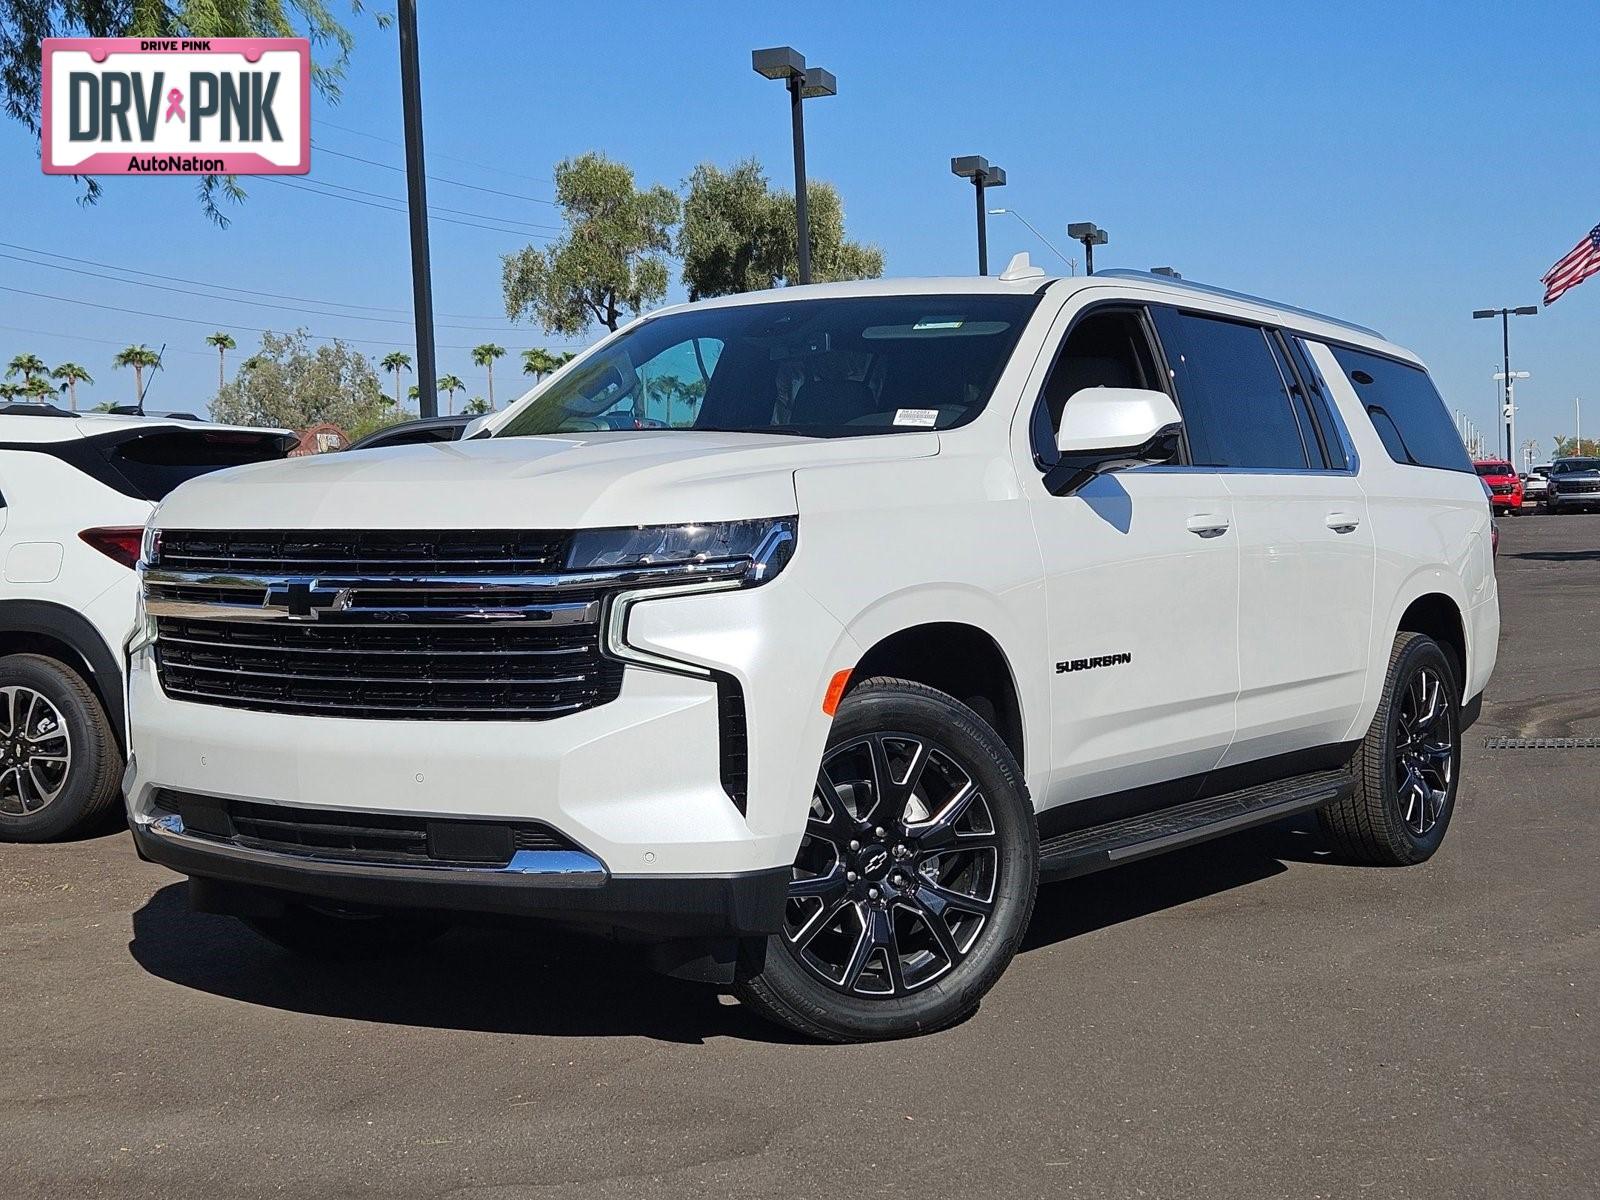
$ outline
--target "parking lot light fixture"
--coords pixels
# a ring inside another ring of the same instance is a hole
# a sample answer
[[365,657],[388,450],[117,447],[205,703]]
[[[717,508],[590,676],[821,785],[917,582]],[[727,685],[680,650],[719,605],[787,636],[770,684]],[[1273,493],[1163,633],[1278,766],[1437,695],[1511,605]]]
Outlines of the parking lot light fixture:
[[1107,232],[1092,222],[1076,222],[1068,225],[1067,230],[1069,236],[1083,244],[1085,249],[1085,259],[1086,275],[1093,275],[1093,246],[1108,244],[1109,236]]
[[752,66],[756,73],[773,80],[783,80],[790,94],[795,183],[798,282],[804,284],[811,281],[811,251],[809,233],[803,115],[803,100],[837,95],[837,79],[831,72],[817,67],[808,67],[804,56],[792,47],[782,46],[752,51]]
[[976,202],[978,259],[978,274],[987,276],[988,266],[986,223],[987,211],[985,207],[984,198],[986,188],[1004,186],[1007,182],[1005,169],[989,163],[983,156],[969,155],[951,158],[951,169],[953,174],[970,180],[974,186]]
[[1473,310],[1473,319],[1488,319],[1499,316],[1502,322],[1503,360],[1502,376],[1504,385],[1502,410],[1504,422],[1506,458],[1507,462],[1515,463],[1513,384],[1513,377],[1509,362],[1509,315],[1529,316],[1538,314],[1537,306],[1520,306]]

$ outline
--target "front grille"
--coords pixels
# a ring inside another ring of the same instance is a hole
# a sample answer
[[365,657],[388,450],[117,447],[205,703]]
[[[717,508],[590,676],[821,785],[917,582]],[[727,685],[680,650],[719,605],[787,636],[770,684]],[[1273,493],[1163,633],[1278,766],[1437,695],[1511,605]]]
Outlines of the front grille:
[[1515,485],[1509,484],[1492,484],[1491,489],[1494,494],[1501,495],[1506,495],[1513,494],[1515,490]]
[[1582,481],[1564,481],[1557,486],[1559,492],[1563,494],[1576,493],[1587,493],[1600,492],[1600,480],[1584,480]]
[[343,574],[381,576],[476,575],[507,575],[558,570],[565,560],[570,534],[565,532],[506,530],[412,531],[366,530],[350,531],[162,531],[160,557],[162,567],[176,571],[222,571],[261,575],[284,574]]
[[155,658],[162,688],[180,700],[261,711],[367,719],[456,720],[538,720],[559,717],[607,703],[620,693],[623,664],[602,655],[600,631],[607,590],[624,584],[562,574],[568,534],[518,531],[246,533],[163,531],[158,561],[145,575],[146,600],[155,622]]
[[509,822],[304,808],[161,789],[153,797],[158,808],[181,815],[187,833],[244,848],[328,860],[395,865],[505,866],[521,850],[577,851],[577,845],[550,826],[535,822]]

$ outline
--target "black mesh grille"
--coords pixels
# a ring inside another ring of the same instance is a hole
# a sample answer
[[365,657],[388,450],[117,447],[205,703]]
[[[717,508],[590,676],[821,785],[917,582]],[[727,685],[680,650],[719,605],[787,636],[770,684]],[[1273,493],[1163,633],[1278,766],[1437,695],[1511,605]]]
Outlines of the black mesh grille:
[[745,703],[742,689],[736,680],[726,676],[719,676],[717,681],[719,714],[720,779],[724,790],[741,813],[746,812],[748,783],[748,740]]
[[557,531],[496,530],[407,531],[390,530],[328,531],[162,531],[160,565],[175,571],[225,571],[250,574],[471,575],[507,575],[559,570],[564,562],[571,534]]

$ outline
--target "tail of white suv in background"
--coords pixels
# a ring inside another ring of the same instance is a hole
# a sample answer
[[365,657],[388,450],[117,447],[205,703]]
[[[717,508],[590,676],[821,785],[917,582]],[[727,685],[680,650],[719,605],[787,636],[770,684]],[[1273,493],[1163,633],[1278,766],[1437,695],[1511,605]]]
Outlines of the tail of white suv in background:
[[1498,621],[1487,501],[1439,397],[1417,359],[1363,327],[1215,289],[1125,272],[1053,281],[1019,263],[999,278],[862,282],[725,298],[656,313],[615,334],[488,423],[490,437],[247,468],[180,487],[157,511],[144,565],[145,617],[131,648],[129,810],[139,852],[191,876],[197,906],[239,914],[278,944],[319,955],[411,949],[462,913],[525,912],[639,938],[667,970],[732,985],[758,1011],[819,1038],[862,1039],[934,1030],[971,1013],[1021,943],[1039,881],[1096,870],[1309,810],[1347,858],[1394,864],[1426,860],[1443,839],[1459,791],[1460,739],[1493,668]]
[[92,821],[118,798],[125,737],[123,661],[137,606],[137,564],[143,530],[157,501],[184,479],[227,466],[282,457],[294,441],[285,431],[241,429],[186,420],[67,413],[44,405],[13,404],[0,411],[0,767],[0,840],[45,840],[66,835]]

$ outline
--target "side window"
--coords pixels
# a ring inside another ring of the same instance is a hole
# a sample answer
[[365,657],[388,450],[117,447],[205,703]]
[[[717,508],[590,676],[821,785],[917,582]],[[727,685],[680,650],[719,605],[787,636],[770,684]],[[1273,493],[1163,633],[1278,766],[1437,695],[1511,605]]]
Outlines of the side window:
[[677,343],[637,367],[638,386],[633,397],[633,411],[639,425],[645,428],[684,428],[693,426],[705,397],[707,386],[720,358],[722,343],[716,339],[696,338]]
[[1425,369],[1348,347],[1330,346],[1330,350],[1354,388],[1392,460],[1404,464],[1470,472],[1474,469],[1460,437],[1448,414],[1443,401]]
[[1168,360],[1173,369],[1192,464],[1245,469],[1306,469],[1324,464],[1314,431],[1303,427],[1306,410],[1292,394],[1266,330],[1257,325],[1158,308],[1155,319]]
[[1167,390],[1161,382],[1142,310],[1118,308],[1094,310],[1075,321],[1063,342],[1047,378],[1033,414],[1031,434],[1036,459],[1043,465],[1057,462],[1057,433],[1065,408],[1073,394],[1090,387],[1116,387]]

